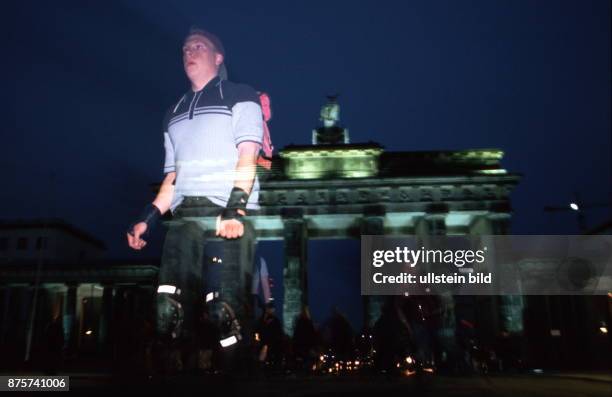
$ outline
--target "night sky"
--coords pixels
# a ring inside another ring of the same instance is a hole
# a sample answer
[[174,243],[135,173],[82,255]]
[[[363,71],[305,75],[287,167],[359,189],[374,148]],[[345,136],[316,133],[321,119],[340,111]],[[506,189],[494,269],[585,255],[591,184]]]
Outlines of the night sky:
[[[158,256],[163,235],[159,232],[146,253],[132,253],[125,242],[125,228],[153,196],[149,184],[161,180],[163,161],[162,119],[164,110],[175,103],[188,87],[182,68],[181,43],[190,26],[197,25],[220,36],[225,45],[230,79],[271,93],[274,117],[270,125],[276,149],[289,144],[308,144],[326,94],[340,93],[341,123],[349,128],[352,142],[376,141],[393,151],[499,148],[505,151],[504,169],[525,175],[512,196],[514,234],[578,234],[575,213],[543,213],[545,205],[567,205],[577,191],[586,204],[611,202],[611,41],[609,0],[571,1],[380,1],[349,2],[289,1],[194,1],[160,2],[131,0],[110,2],[60,1],[22,1],[2,4],[2,107],[3,111],[1,167],[4,171],[0,202],[0,218],[60,217],[107,242],[109,258],[137,258]],[[351,303],[359,293],[358,242],[311,242],[310,278],[313,313],[319,322],[333,304],[338,304],[358,324],[359,307]],[[282,264],[282,244],[265,242],[261,248],[278,278]],[[612,217],[611,208],[586,210],[586,222],[592,227]],[[335,290],[325,302],[318,291]]]

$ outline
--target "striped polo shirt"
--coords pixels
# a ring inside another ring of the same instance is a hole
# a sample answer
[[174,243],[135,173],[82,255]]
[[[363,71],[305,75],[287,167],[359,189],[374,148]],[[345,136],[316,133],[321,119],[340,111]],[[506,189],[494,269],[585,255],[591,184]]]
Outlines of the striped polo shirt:
[[[261,144],[263,133],[263,119],[258,95],[253,88],[221,79],[217,76],[198,92],[188,91],[173,108],[169,109],[164,120],[164,136],[165,156],[164,173],[176,172],[175,193],[170,209],[174,212],[186,196],[204,196],[219,206],[225,206],[236,179],[235,171],[238,159],[238,146],[241,142],[250,141]],[[259,182],[256,176],[247,207],[250,209],[259,209],[258,200]]]

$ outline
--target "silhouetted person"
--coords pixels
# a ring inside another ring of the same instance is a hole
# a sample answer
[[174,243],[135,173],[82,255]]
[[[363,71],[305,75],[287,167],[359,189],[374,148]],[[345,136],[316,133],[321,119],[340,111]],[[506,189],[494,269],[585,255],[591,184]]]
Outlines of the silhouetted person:
[[362,330],[359,335],[355,339],[355,347],[358,354],[358,360],[365,361],[372,356],[374,348],[373,330],[366,326],[362,328]]
[[398,361],[405,359],[411,349],[410,338],[410,329],[405,318],[401,312],[394,299],[388,299],[385,303],[380,317],[375,324],[373,331],[374,331],[375,348],[376,352],[375,361],[376,367],[380,370],[394,370]]
[[328,346],[339,360],[349,360],[353,358],[354,349],[352,328],[349,322],[344,315],[339,312],[337,308],[333,307],[332,313],[325,326],[325,331]]
[[298,368],[309,368],[313,361],[317,355],[316,347],[317,341],[317,337],[315,328],[308,309],[305,305],[296,320],[293,337],[293,350],[297,365]]
[[283,337],[284,335],[281,323],[277,316],[275,314],[274,304],[272,303],[268,303],[258,326],[258,330],[261,341],[261,348],[259,358],[260,362],[267,362],[273,368],[277,368],[282,364],[283,342]]
[[435,311],[435,300],[429,296],[412,296],[400,298],[401,309],[408,326],[411,354],[422,363],[433,364],[433,338],[435,323],[434,317]]

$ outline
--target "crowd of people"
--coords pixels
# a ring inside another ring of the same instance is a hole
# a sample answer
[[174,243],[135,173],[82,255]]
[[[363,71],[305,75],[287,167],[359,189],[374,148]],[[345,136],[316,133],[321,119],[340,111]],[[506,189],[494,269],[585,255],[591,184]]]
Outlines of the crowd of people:
[[[492,370],[495,352],[477,345],[473,335],[467,337],[459,336],[453,349],[449,349],[438,339],[439,321],[435,300],[398,298],[388,300],[382,309],[381,315],[372,327],[366,327],[356,333],[346,316],[335,307],[324,322],[318,325],[313,321],[308,308],[304,307],[295,320],[292,335],[286,334],[273,303],[264,306],[256,320],[242,329],[243,339],[234,346],[224,347],[219,344],[220,336],[219,330],[211,319],[205,305],[199,308],[200,314],[196,321],[195,332],[191,338],[173,341],[161,341],[151,332],[142,333],[145,338],[138,344],[143,347],[131,358],[140,362],[140,367],[147,373],[175,373],[188,372],[214,375],[227,372],[269,375],[328,373],[328,370],[337,368],[388,373],[404,373],[406,368],[436,370],[483,372]],[[152,330],[154,326],[150,325],[144,329]]]
[[[188,373],[211,375],[227,373],[281,376],[288,374],[317,374],[362,371],[403,374],[413,369],[420,370],[481,373],[501,370],[502,351],[478,344],[474,332],[468,327],[459,327],[463,332],[455,332],[455,348],[449,348],[439,339],[440,321],[439,305],[433,297],[388,298],[372,327],[364,327],[356,333],[346,316],[334,307],[327,319],[320,324],[314,322],[306,305],[294,321],[292,334],[287,334],[272,302],[260,308],[260,313],[251,324],[242,324],[240,342],[228,347],[220,345],[221,333],[216,322],[210,318],[208,307],[205,303],[198,306],[192,332],[185,332],[183,338],[161,338],[156,332],[154,311],[132,318],[122,317],[122,321],[117,321],[110,335],[110,343],[104,347],[106,357],[111,356],[113,370],[119,373],[139,373],[144,375]],[[54,373],[61,372],[61,323],[56,321],[48,325],[48,338],[56,342],[47,344],[60,350],[49,352],[46,368]]]

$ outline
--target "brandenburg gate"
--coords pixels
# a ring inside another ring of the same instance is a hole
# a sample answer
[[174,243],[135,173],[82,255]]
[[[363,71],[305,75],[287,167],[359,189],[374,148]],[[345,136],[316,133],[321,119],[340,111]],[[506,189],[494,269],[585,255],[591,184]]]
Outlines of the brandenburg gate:
[[[321,110],[323,126],[313,131],[312,145],[291,145],[284,148],[272,161],[272,168],[259,173],[261,182],[260,201],[261,210],[258,215],[249,217],[257,232],[258,240],[283,240],[285,255],[283,273],[284,297],[282,310],[285,331],[291,336],[294,320],[303,306],[308,304],[308,266],[307,243],[309,239],[359,239],[361,235],[486,235],[507,233],[511,214],[509,195],[520,179],[519,175],[509,173],[500,166],[503,151],[495,149],[484,149],[453,151],[401,152],[386,151],[378,143],[350,143],[347,129],[337,126],[339,109],[334,97]],[[501,308],[496,302],[489,304],[492,318],[502,317],[515,324],[522,310],[522,299],[502,296]],[[380,313],[382,297],[365,298],[365,324],[372,326]],[[446,310],[451,309],[448,321],[449,333],[454,332],[453,297],[446,297]],[[356,262],[355,271],[360,271]]]

